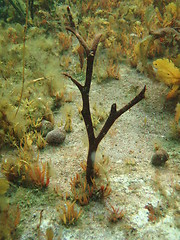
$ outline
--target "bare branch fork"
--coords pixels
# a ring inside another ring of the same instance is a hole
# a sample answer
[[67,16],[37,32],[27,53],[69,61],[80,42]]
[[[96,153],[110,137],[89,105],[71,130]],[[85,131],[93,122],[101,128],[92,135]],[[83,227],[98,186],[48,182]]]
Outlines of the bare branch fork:
[[85,41],[75,29],[71,27],[66,27],[67,30],[74,34],[84,48],[87,58],[86,77],[84,85],[80,84],[77,80],[67,73],[63,73],[63,75],[71,79],[72,82],[77,86],[80,91],[82,96],[83,106],[81,111],[85,124],[88,136],[89,146],[87,160],[86,177],[88,184],[92,184],[92,180],[94,176],[94,162],[97,149],[99,144],[111,127],[116,120],[119,117],[133,106],[142,100],[145,97],[146,85],[142,90],[135,98],[122,108],[119,110],[116,109],[116,103],[112,104],[110,113],[107,119],[97,137],[95,135],[93,127],[90,109],[89,96],[92,78],[94,57],[96,53],[97,47],[101,37],[101,34],[97,34],[94,38],[93,42],[90,48]]

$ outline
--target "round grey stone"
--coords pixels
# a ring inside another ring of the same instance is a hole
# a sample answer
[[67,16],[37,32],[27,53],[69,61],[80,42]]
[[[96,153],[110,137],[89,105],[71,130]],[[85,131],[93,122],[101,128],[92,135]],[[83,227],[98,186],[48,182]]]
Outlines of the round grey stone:
[[58,145],[63,143],[66,137],[66,133],[64,129],[60,128],[55,128],[55,129],[49,132],[46,137],[46,142],[51,145]]
[[154,155],[152,156],[151,163],[155,166],[163,166],[168,159],[169,159],[169,155],[168,154],[165,150],[161,149],[158,149]]

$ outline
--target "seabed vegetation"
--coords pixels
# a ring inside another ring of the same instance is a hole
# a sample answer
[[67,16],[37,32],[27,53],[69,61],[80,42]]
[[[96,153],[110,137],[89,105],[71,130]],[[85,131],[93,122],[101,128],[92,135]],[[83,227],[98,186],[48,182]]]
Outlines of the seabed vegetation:
[[180,2],[176,0],[129,0],[125,1],[117,0],[46,0],[0,0],[0,206],[0,240],[22,239],[145,239],[180,239],[180,200],[179,196],[180,186],[179,178],[180,150],[180,20]]

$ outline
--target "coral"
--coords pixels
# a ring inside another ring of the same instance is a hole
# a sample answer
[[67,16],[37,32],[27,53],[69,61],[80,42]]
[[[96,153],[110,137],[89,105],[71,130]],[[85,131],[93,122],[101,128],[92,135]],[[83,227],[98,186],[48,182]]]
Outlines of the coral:
[[[96,163],[94,165],[94,175],[97,179],[100,175],[100,165]],[[84,160],[84,162],[81,162],[80,165],[83,171],[86,172],[87,168],[87,164]]]
[[[27,174],[23,176],[25,177],[23,178],[29,178],[31,179],[27,179],[27,183],[31,184],[33,187],[44,188],[48,187],[50,179],[50,168],[48,163],[41,163],[41,166],[39,163],[35,163],[30,165],[30,169],[27,170]],[[25,182],[25,179],[24,180]]]
[[165,8],[165,13],[164,15],[165,17],[163,21],[163,25],[166,26],[171,26],[174,22],[177,17],[178,12],[177,9],[178,6],[176,5],[177,4],[172,2],[168,4]]
[[[95,156],[99,144],[117,118],[143,98],[146,88],[134,99],[118,111],[116,104],[112,104],[109,114],[104,111],[103,105],[89,103],[91,79],[102,81],[111,78],[120,80],[119,63],[128,63],[130,58],[131,66],[136,67],[139,71],[150,74],[152,63],[156,58],[170,58],[175,64],[173,68],[170,60],[167,61],[169,65],[165,67],[166,71],[171,64],[168,74],[176,73],[175,66],[179,67],[177,58],[179,38],[178,1],[163,0],[157,1],[150,0],[122,1],[115,0],[85,1],[73,0],[69,2],[74,12],[73,19],[69,9],[69,14],[65,13],[67,1],[55,1],[51,0],[29,1],[28,24],[24,27],[25,17],[24,19],[25,1],[19,0],[10,2],[19,2],[23,4],[22,24],[16,24],[18,10],[7,4],[0,9],[0,13],[7,11],[1,18],[0,33],[0,149],[6,144],[16,148],[15,155],[2,161],[2,169],[8,180],[16,184],[27,187],[44,188],[48,187],[50,175],[49,163],[38,161],[32,153],[35,149],[43,149],[46,145],[45,137],[49,130],[53,130],[55,120],[54,115],[58,109],[62,107],[64,101],[72,101],[74,95],[66,96],[64,80],[59,74],[69,68],[70,74],[63,74],[71,79],[79,89],[83,98],[83,107],[79,111],[84,119],[89,141],[87,163],[81,164],[83,171],[71,179],[71,188],[74,199],[81,205],[85,205],[94,200],[105,200],[112,191],[107,178],[102,180],[102,169]],[[69,218],[67,211],[73,211],[73,203],[68,203],[62,209],[61,221],[66,225],[73,223],[73,217]],[[72,132],[72,125],[73,111],[68,113],[60,111],[61,119],[65,119],[65,132]],[[179,81],[167,80],[167,76],[161,80],[173,89],[168,95],[169,98],[179,94]],[[109,220],[113,222],[121,220],[123,213],[111,205]],[[177,104],[174,125],[176,132],[180,132],[179,121],[180,115],[179,104]],[[0,180],[0,193],[4,194],[8,186],[8,181]],[[19,98],[22,79],[22,65],[24,73],[24,90],[22,96],[22,102]],[[26,52],[23,57],[23,38],[25,42],[25,30],[26,32]],[[95,76],[93,79],[93,63],[95,59]],[[43,122],[48,120],[48,129],[43,126]],[[78,81],[70,76],[74,71]],[[15,118],[17,107],[21,103],[19,111]],[[69,24],[67,20],[67,16],[71,18]],[[95,33],[103,33],[98,35],[94,38]],[[85,82],[81,79],[86,75]],[[135,164],[129,161],[125,164]],[[47,238],[53,238],[51,233]],[[9,25],[9,21],[16,23]],[[55,143],[59,137],[55,136]],[[75,30],[78,29],[81,35]],[[8,1],[0,1],[4,3]],[[76,36],[76,40],[72,34]]]
[[124,216],[124,214],[123,210],[120,211],[118,207],[117,209],[110,204],[111,209],[108,208],[108,210],[110,213],[108,217],[109,222],[115,223],[119,221],[121,221]]
[[27,187],[31,187],[44,188],[48,187],[49,183],[50,175],[50,167],[48,163],[47,162],[41,163],[43,162],[39,162],[39,155],[35,156],[34,151],[32,147],[32,140],[27,136],[24,141],[20,143],[20,148],[18,148],[18,152],[16,157],[12,156],[6,159],[3,159],[1,166],[1,170],[4,175],[6,176],[7,180],[14,183],[18,185],[21,185]]
[[[110,195],[111,191],[111,189],[109,185],[109,183],[107,183],[106,186],[103,185],[102,184],[98,190],[96,186],[96,188],[94,193],[93,194],[93,199],[97,200],[98,199],[102,200],[106,198]],[[95,183],[94,184],[95,186]]]
[[89,203],[90,195],[92,195],[93,189],[93,187],[90,187],[87,183],[87,182],[82,179],[79,174],[75,174],[77,175],[72,179],[71,180],[70,184],[71,186],[71,190],[74,196],[74,199],[80,203],[80,205],[87,205]]
[[48,163],[39,163],[29,164],[29,163],[22,160],[8,160],[2,162],[2,172],[4,173],[8,180],[16,184],[21,185],[27,187],[31,187],[44,188],[48,187],[50,178],[49,167]]
[[58,210],[60,212],[59,217],[61,221],[64,225],[71,225],[76,223],[82,213],[82,210],[81,209],[78,211],[75,210],[75,201],[72,203],[68,201],[64,204],[64,206],[63,207],[59,207]]
[[112,78],[118,80],[120,79],[120,75],[118,65],[117,64],[113,64],[113,61],[111,60],[108,65],[107,70],[107,72],[108,78]]
[[23,161],[19,161],[14,159],[7,159],[2,161],[1,170],[2,172],[10,182],[17,183],[21,182],[23,178],[23,174],[21,173],[25,172],[26,167],[27,169],[27,163],[26,165]]
[[[159,80],[163,82],[171,88],[170,92],[167,94],[166,98],[169,99],[179,96],[180,88],[180,69],[177,67],[175,65],[171,60],[163,58],[164,59],[157,59],[157,60],[153,62],[153,64],[156,69],[156,76]],[[175,119],[174,123],[170,124],[172,125],[173,132],[176,133],[173,135],[179,135],[180,130],[179,127],[179,111],[180,113],[179,107],[179,103],[177,103],[175,112]],[[176,57],[175,61],[177,64],[178,67],[179,65],[179,56]]]
[[70,186],[71,184],[71,190],[73,194],[75,200],[79,202],[79,204],[83,206],[88,204],[90,200],[95,200],[93,201],[99,200],[103,200],[109,196],[111,192],[111,187],[110,189],[108,181],[102,183],[102,180],[100,176],[100,171],[99,166],[96,165],[98,164],[95,164],[94,169],[94,173],[95,179],[92,179],[92,185],[87,183],[85,176],[84,172],[85,173],[87,168],[87,164],[83,162],[79,165],[81,165],[82,171],[79,175],[78,172],[75,177],[71,179]]
[[150,47],[152,44],[153,39],[152,36],[148,36],[146,37],[137,43],[134,47],[134,55],[132,56],[133,60],[133,62],[132,67],[133,65],[137,66],[137,67],[140,72],[145,72],[143,71],[147,70],[147,62],[148,58],[147,58]]

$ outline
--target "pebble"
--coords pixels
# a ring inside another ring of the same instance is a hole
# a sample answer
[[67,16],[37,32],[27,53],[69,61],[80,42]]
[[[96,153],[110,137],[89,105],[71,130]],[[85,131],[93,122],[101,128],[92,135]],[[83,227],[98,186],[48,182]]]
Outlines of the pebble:
[[158,149],[154,155],[152,157],[151,161],[152,165],[157,166],[163,166],[165,163],[169,158],[169,156],[167,152],[163,149]]
[[58,145],[63,143],[66,137],[66,133],[64,129],[60,128],[55,128],[55,129],[49,132],[46,137],[46,142],[51,145]]

